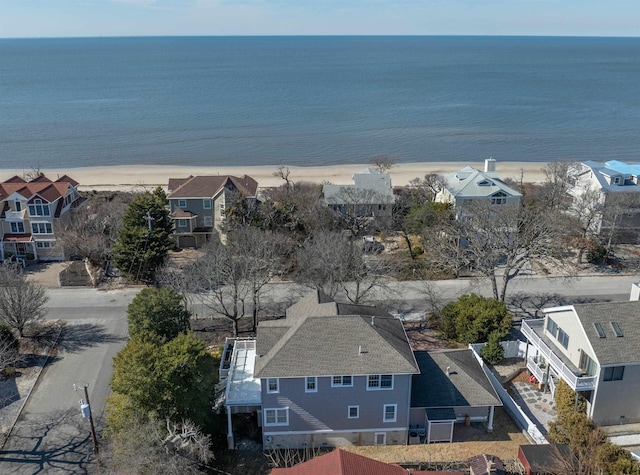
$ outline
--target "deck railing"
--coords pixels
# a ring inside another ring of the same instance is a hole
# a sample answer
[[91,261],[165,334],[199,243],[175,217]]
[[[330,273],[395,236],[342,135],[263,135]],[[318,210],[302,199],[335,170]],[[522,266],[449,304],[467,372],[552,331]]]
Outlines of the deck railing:
[[[597,378],[594,376],[581,376],[574,373],[562,360],[536,333],[528,321],[523,321],[521,331],[529,341],[537,350],[539,354],[543,355],[546,361],[558,376],[567,382],[572,389],[579,391],[594,389],[596,386]],[[527,363],[528,368],[536,377],[539,381],[544,382],[544,372],[539,379],[538,375],[543,370],[539,366],[539,362],[531,357],[529,357]],[[543,329],[543,321],[532,321],[531,324],[538,326]]]

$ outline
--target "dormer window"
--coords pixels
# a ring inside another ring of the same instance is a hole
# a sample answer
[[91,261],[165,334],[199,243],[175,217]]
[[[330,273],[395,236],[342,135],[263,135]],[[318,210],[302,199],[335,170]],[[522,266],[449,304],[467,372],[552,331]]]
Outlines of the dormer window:
[[22,209],[21,202],[19,200],[15,200],[14,205],[15,211],[18,212],[22,211]]
[[491,181],[487,180],[483,180],[478,183],[478,186],[490,186],[494,184]]
[[507,200],[507,194],[501,191],[496,193],[491,197],[491,204],[494,205],[502,205],[506,204]]
[[44,203],[41,199],[35,199],[33,203],[28,206],[29,210],[29,216],[50,216],[50,210],[49,205]]
[[622,180],[623,179],[619,176],[617,176],[613,178],[613,183],[617,185],[620,185]]

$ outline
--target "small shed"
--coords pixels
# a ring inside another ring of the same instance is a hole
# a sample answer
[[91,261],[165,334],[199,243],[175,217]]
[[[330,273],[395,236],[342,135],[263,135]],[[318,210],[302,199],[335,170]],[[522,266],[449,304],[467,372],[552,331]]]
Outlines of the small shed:
[[523,445],[519,446],[518,455],[518,459],[522,464],[525,471],[525,475],[561,475],[567,471],[567,464],[571,464],[572,455],[567,445],[563,444],[543,444],[541,445]]
[[426,443],[441,442],[452,442],[453,438],[454,424],[456,421],[456,415],[454,410],[450,408],[445,408],[435,409],[431,408],[426,410],[426,424],[427,422],[426,439]]

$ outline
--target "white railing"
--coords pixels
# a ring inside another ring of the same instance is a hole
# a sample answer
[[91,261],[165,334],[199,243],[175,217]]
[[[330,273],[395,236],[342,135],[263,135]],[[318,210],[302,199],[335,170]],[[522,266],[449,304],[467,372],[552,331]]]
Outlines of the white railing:
[[566,365],[562,361],[544,341],[540,338],[526,321],[522,321],[521,331],[527,338],[540,354],[542,354],[555,371],[558,376],[563,379],[575,390],[587,390],[596,388],[596,376],[589,376],[583,377],[577,375]]
[[24,219],[25,211],[23,210],[21,211],[9,211],[5,213],[6,220],[15,222],[18,221],[23,221]]

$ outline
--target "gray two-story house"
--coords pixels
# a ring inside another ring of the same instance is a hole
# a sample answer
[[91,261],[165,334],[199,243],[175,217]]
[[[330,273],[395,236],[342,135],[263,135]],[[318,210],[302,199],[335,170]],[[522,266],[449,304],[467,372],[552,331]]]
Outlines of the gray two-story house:
[[57,245],[57,234],[67,218],[70,216],[69,212],[81,205],[85,200],[78,191],[78,182],[65,175],[53,181],[44,175],[40,175],[28,181],[18,176],[11,177],[0,184],[0,261],[8,259],[17,259],[21,262],[36,260],[49,261],[63,260],[65,256],[62,246]]
[[257,414],[257,424],[262,427],[264,448],[293,448],[354,445],[399,445],[453,440],[455,423],[474,421],[487,422],[491,431],[495,406],[501,404],[470,349],[429,354],[412,350],[401,320],[376,307],[335,302],[320,291],[313,291],[287,309],[285,319],[259,322],[256,339],[228,339],[220,369],[221,380],[226,380],[225,403],[228,419],[228,448],[234,448],[234,418],[236,414]]
[[334,211],[341,214],[349,214],[359,217],[382,217],[391,215],[395,199],[390,175],[367,168],[352,175],[353,184],[336,185],[327,183],[323,187],[324,202]]
[[265,447],[276,446],[292,447],[321,446],[406,444],[409,422],[408,418],[411,392],[411,376],[419,372],[417,363],[408,342],[402,323],[383,310],[371,306],[336,303],[317,290],[311,293],[287,310],[285,319],[260,323],[257,334],[255,375],[262,382],[262,410],[263,440]]
[[523,320],[522,331],[534,349],[528,351],[527,366],[536,379],[552,391],[560,378],[586,399],[586,413],[598,425],[613,425],[640,422],[640,403],[638,397],[640,393],[640,301],[634,300],[627,302],[613,302],[572,305],[544,309],[545,319]]
[[253,178],[246,175],[240,177],[226,176],[192,176],[185,178],[170,178],[168,185],[168,198],[171,216],[174,223],[174,232],[173,237],[178,247],[200,247],[208,241],[214,232],[220,232],[221,226],[225,216],[225,212],[232,202],[234,197],[239,196],[255,204],[258,184]]

